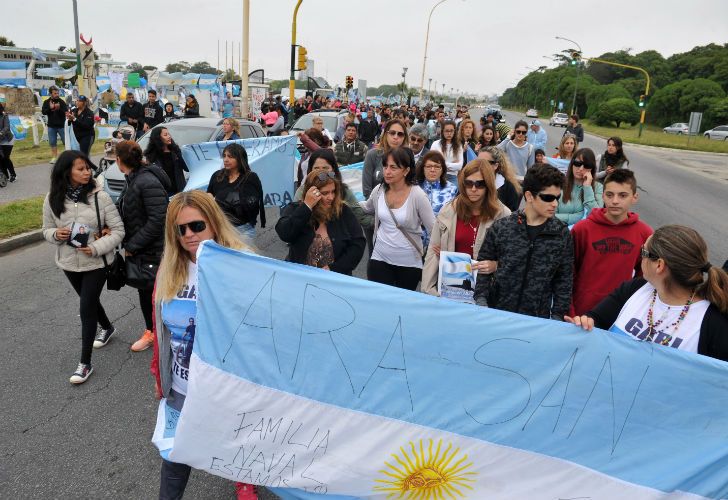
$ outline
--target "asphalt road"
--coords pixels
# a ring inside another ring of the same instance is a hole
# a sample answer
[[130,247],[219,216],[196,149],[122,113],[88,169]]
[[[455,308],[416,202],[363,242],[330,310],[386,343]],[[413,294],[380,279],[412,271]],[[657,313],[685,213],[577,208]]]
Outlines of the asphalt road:
[[[670,224],[681,224],[695,228],[707,242],[711,263],[721,265],[728,257],[728,192],[728,155],[724,155],[644,147],[625,144],[624,151],[630,161],[629,167],[634,171],[638,182],[640,199],[635,208],[641,219],[655,228]],[[547,156],[554,154],[565,128],[548,126],[549,116],[541,116],[540,120],[548,135]],[[591,148],[597,156],[606,150],[606,140],[589,134],[586,127],[585,141],[580,146]],[[508,111],[503,113],[510,127],[519,119],[525,119],[529,124],[533,119]],[[483,110],[473,109],[470,116],[478,121]]]
[[[149,366],[151,351],[131,353],[129,348],[144,328],[135,290],[127,288],[119,292],[104,292],[101,299],[118,331],[110,344],[94,353],[94,375],[82,386],[72,386],[67,381],[78,360],[80,348],[80,322],[78,316],[78,299],[53,261],[53,247],[43,242],[0,257],[0,284],[6,305],[0,330],[0,377],[4,380],[0,410],[0,498],[153,498],[157,497],[160,459],[150,440],[157,412]],[[728,205],[728,157],[646,149],[627,146],[626,151],[640,183],[639,213],[653,228],[670,223],[688,224],[698,229],[708,242],[714,264],[728,258],[728,221],[725,216]],[[201,472],[193,472],[186,498],[233,498],[233,483]],[[287,251],[273,231],[277,211],[269,211],[269,227],[259,232],[256,243],[261,254],[282,259]],[[37,168],[32,175],[37,175],[37,185],[30,182],[31,172],[25,173],[28,193],[43,194],[46,188],[48,166]],[[605,140],[586,135],[585,145],[600,153],[605,148]],[[564,129],[547,127],[551,153]],[[354,274],[363,278],[365,266],[363,262]],[[510,125],[519,117],[506,112]]]

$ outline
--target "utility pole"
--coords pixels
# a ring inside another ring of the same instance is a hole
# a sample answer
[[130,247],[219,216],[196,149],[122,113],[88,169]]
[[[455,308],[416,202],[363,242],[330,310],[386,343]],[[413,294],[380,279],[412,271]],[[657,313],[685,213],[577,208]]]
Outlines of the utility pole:
[[241,102],[241,118],[247,119],[249,112],[249,80],[248,76],[249,72],[249,26],[250,0],[243,0],[242,38],[241,69],[241,93],[242,97]]
[[[294,103],[295,91],[295,81],[296,59],[296,30],[297,14],[302,1],[303,0],[298,0],[295,7],[293,15],[292,26],[291,56],[290,65],[289,92],[290,95],[289,100],[289,104]],[[289,113],[289,123],[293,125],[293,113]]]
[[[75,36],[76,58],[76,74],[80,77],[82,74],[81,60],[80,45],[80,38],[78,20],[78,15],[77,0],[73,0],[73,6],[74,24]],[[78,78],[77,83],[78,85]]]

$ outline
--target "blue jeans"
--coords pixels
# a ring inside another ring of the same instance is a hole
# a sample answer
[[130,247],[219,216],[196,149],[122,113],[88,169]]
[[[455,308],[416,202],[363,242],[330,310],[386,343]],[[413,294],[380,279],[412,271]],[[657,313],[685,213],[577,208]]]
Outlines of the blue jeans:
[[59,128],[51,127],[49,126],[47,127],[49,144],[52,147],[57,147],[57,140],[59,136],[62,142],[65,146],[65,132],[63,127]]

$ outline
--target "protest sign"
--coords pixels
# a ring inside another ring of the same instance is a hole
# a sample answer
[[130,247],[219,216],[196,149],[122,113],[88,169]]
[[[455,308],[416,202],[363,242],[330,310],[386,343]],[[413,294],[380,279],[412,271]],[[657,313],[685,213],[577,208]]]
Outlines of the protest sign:
[[464,253],[455,252],[441,251],[439,259],[438,290],[441,298],[470,303],[474,303],[474,291],[477,278],[477,271],[472,270],[472,256]]
[[185,145],[181,147],[182,155],[190,171],[190,175],[185,190],[201,189],[206,191],[210,178],[214,173],[222,168],[221,153],[227,145],[234,142],[242,145],[246,150],[250,167],[259,177],[263,186],[265,205],[282,207],[293,201],[294,185],[291,175],[295,161],[296,141],[296,136],[280,136],[243,139],[231,141],[222,141]]
[[727,399],[728,363],[603,331],[585,332],[572,325],[459,303],[304,266],[227,249],[208,241],[198,251],[197,330],[190,366],[188,391],[169,458],[231,480],[338,495],[414,498],[643,498],[700,498],[722,498],[728,495]]

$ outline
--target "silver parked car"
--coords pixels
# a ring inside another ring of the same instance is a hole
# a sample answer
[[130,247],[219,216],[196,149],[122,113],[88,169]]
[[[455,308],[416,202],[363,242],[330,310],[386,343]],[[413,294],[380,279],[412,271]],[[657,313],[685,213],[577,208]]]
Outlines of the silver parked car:
[[709,139],[720,140],[728,141],[728,125],[721,125],[723,126],[718,126],[710,130],[704,131],[704,136]]
[[[175,142],[179,146],[215,141],[222,131],[222,118],[187,118],[160,124],[153,128],[166,127]],[[116,203],[126,183],[125,176],[119,169],[115,162],[112,162],[99,178],[99,182],[103,179],[104,190],[113,198],[111,199]],[[239,120],[241,138],[265,137],[265,133],[258,123],[247,120]],[[145,150],[149,142],[151,130],[141,137],[138,142],[141,148]]]
[[689,128],[687,123],[674,123],[669,126],[662,129],[664,133],[681,135],[689,133]]
[[564,128],[568,126],[568,122],[569,116],[565,113],[556,113],[549,119],[549,125],[554,126],[560,126],[564,127]]

